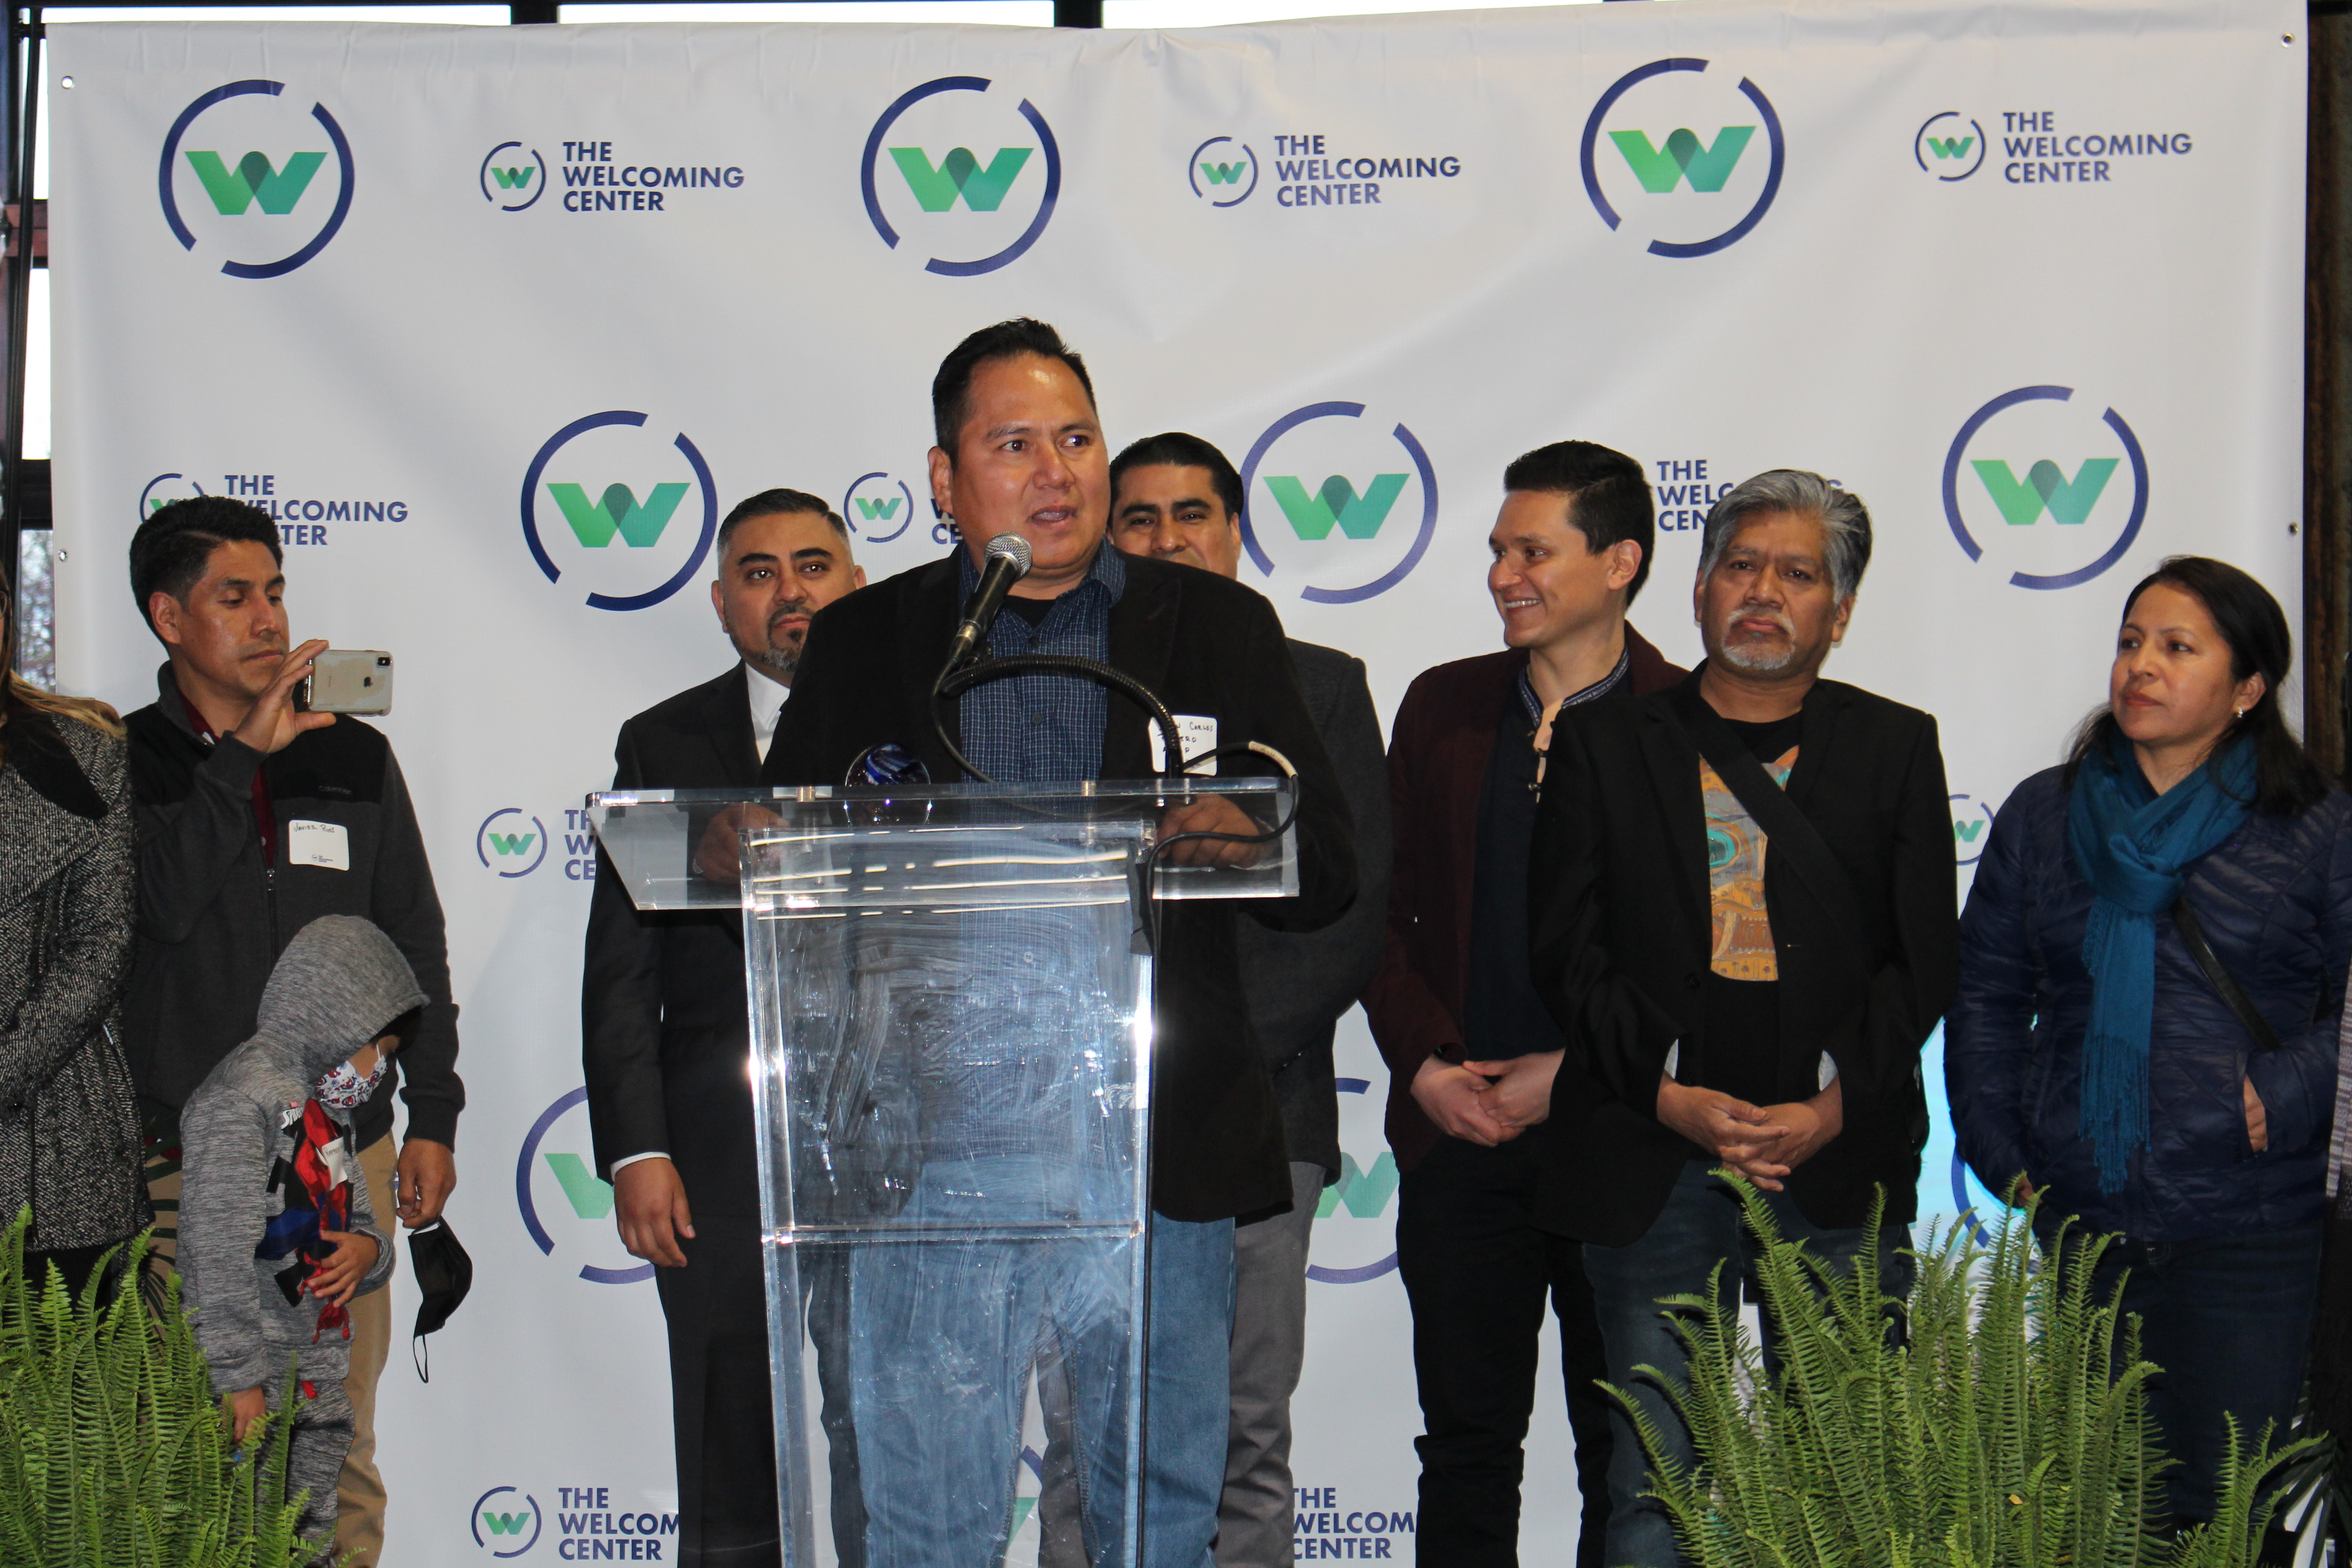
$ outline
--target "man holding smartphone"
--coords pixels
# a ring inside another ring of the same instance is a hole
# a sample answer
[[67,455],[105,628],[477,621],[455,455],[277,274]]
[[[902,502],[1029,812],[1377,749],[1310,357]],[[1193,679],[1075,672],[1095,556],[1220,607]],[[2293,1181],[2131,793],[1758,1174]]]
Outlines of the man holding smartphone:
[[[464,1100],[443,917],[411,800],[388,741],[359,719],[298,710],[293,695],[326,643],[290,646],[279,538],[268,514],[228,498],[200,497],[159,507],[136,531],[129,554],[133,596],[167,654],[155,702],[127,716],[138,834],[138,940],[123,1010],[127,1052],[151,1134],[149,1173],[162,1256],[171,1258],[179,1196],[177,1112],[218,1060],[255,1032],[257,1006],[274,963],[297,932],[322,914],[359,915],[384,931],[408,961],[427,1000],[396,1059],[409,1121],[395,1157],[390,1092],[375,1093],[353,1119],[371,1205],[414,1228],[436,1220],[455,1184],[454,1133]],[[356,1423],[338,1489],[336,1552],[370,1568],[381,1560],[385,1496],[373,1455],[373,1394],[392,1342],[389,1291],[355,1300],[347,1393]]]

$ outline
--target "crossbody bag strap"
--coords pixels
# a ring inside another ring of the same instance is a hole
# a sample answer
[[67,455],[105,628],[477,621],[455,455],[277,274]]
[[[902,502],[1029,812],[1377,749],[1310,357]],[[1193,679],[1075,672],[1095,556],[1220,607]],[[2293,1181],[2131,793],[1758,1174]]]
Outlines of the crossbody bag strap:
[[1829,916],[1842,951],[1856,957],[1869,949],[1861,942],[1864,925],[1860,900],[1847,873],[1819,831],[1714,710],[1694,691],[1677,691],[1674,708],[1700,754],[1766,834],[1770,847],[1806,886]]
[[2280,1038],[2229,970],[2223,965],[2208,941],[2184,891],[2170,911],[2180,936],[2207,980],[2249,1033],[2258,1049],[2266,1052],[2280,1048]]

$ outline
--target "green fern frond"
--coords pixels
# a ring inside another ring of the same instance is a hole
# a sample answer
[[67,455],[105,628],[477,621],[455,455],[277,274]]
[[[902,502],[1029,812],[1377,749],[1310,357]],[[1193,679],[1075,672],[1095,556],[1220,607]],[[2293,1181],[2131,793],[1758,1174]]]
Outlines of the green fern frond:
[[80,1292],[68,1292],[55,1273],[33,1280],[25,1267],[28,1210],[0,1234],[0,1562],[70,1568],[302,1568],[331,1544],[299,1538],[300,1504],[285,1499],[284,1456],[291,1427],[273,1417],[275,1464],[259,1468],[237,1462],[205,1362],[182,1311],[176,1276],[156,1289],[147,1282],[148,1237],[143,1235],[107,1257]]
[[1763,1312],[1776,1331],[1777,1375],[1769,1375],[1719,1267],[1703,1293],[1662,1300],[1688,1360],[1682,1376],[1636,1369],[1692,1434],[1695,1464],[1671,1461],[1651,1403],[1609,1384],[1652,1462],[1649,1493],[1664,1506],[1685,1559],[1703,1568],[2249,1568],[2284,1490],[2281,1471],[2331,1447],[2318,1436],[2273,1448],[2268,1433],[2242,1453],[2234,1434],[2213,1523],[2170,1539],[2163,1476],[2168,1468],[2147,1407],[2147,1384],[2158,1370],[2141,1358],[2138,1322],[2121,1310],[2121,1287],[2099,1293],[2094,1275],[2110,1237],[2075,1237],[2072,1222],[2054,1227],[2060,1244],[2047,1248],[2034,1237],[2032,1206],[2005,1219],[1982,1246],[1966,1222],[1933,1228],[1910,1256],[1916,1279],[1906,1301],[1882,1293],[1875,1242],[1883,1210],[1874,1205],[1860,1260],[1841,1273],[1780,1235],[1761,1197],[1734,1173],[1718,1172],[1741,1190]]

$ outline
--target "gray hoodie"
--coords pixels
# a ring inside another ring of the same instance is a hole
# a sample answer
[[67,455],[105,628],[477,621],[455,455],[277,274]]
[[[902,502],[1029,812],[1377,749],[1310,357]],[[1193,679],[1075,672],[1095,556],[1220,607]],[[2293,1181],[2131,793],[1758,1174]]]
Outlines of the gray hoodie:
[[[273,1167],[297,1147],[283,1130],[285,1115],[314,1097],[318,1080],[427,1000],[407,961],[386,935],[364,919],[337,915],[316,919],[297,934],[275,964],[258,1008],[257,1033],[222,1059],[189,1097],[181,1117],[184,1181],[176,1262],[197,1341],[222,1393],[261,1385],[277,1400],[289,1353],[299,1351],[303,1378],[341,1380],[349,1370],[348,1344],[340,1330],[318,1331],[321,1302],[307,1294],[289,1304],[277,1279],[294,1258],[262,1258],[256,1250],[269,1222],[284,1209],[290,1179],[271,1190]],[[349,1230],[374,1237],[378,1254],[359,1290],[378,1289],[390,1276],[394,1258],[387,1234],[376,1227],[355,1151],[348,1152],[352,1203]],[[348,1131],[352,1112],[326,1108],[329,1116]]]

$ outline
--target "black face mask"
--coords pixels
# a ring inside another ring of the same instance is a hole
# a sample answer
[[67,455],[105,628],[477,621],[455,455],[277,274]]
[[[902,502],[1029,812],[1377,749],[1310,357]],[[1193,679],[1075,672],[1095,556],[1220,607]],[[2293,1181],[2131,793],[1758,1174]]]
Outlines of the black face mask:
[[429,1356],[425,1354],[422,1339],[443,1327],[467,1295],[474,1273],[471,1259],[444,1218],[409,1233],[407,1241],[421,1299],[412,1341],[413,1360],[422,1381],[429,1383]]

